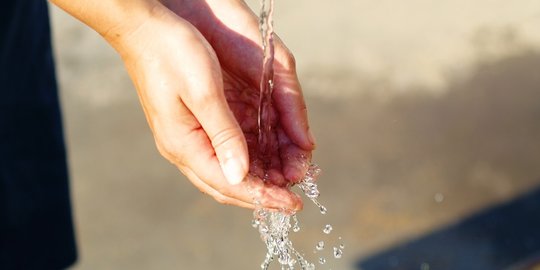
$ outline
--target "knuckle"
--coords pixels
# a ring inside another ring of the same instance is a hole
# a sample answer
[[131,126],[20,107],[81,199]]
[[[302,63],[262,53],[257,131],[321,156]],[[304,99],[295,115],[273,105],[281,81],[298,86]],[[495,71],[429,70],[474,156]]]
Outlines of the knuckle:
[[211,104],[215,99],[215,93],[212,93],[212,92],[205,89],[206,90],[196,91],[193,93],[193,97],[196,102],[202,104]]
[[237,127],[227,127],[229,128],[225,128],[218,132],[212,135],[210,139],[213,147],[217,150],[224,147],[230,142],[238,141],[242,141],[243,139],[243,135],[239,130]]
[[217,93],[209,88],[202,88],[204,89],[200,89],[197,91],[192,91],[190,92],[190,96],[191,102],[197,106],[201,111],[205,111],[211,108],[217,104],[215,103],[219,103],[220,97],[220,93]]

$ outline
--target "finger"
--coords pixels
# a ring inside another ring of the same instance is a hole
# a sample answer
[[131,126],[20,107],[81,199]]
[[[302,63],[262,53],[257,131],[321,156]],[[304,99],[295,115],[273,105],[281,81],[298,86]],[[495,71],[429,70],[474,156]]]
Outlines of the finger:
[[246,182],[241,184],[245,186],[244,189],[238,191],[243,192],[247,191],[248,195],[256,199],[256,202],[263,207],[269,209],[292,211],[299,211],[304,207],[300,196],[294,193],[287,188],[282,187],[268,183],[263,182],[262,180],[249,174]]
[[283,130],[277,129],[280,148],[280,155],[282,162],[283,174],[285,179],[293,183],[298,183],[304,176],[308,171],[311,160],[311,151],[306,150],[299,147],[295,144],[291,142],[290,138],[285,134]]
[[248,175],[247,179],[239,185],[217,185],[217,189],[213,186],[216,182],[210,182],[204,181],[188,167],[183,166],[179,166],[180,169],[198,189],[214,198],[219,203],[238,206],[251,209],[256,208],[255,201],[261,207],[268,209],[283,210],[283,209],[295,211],[300,211],[303,207],[301,199],[298,195],[286,189],[273,185],[264,184],[262,180],[252,175]]
[[188,91],[182,91],[180,95],[183,101],[200,124],[208,137],[214,150],[222,170],[227,180],[231,184],[237,184],[241,182],[247,174],[249,166],[248,150],[243,133],[241,129],[229,107],[224,94],[223,85],[220,68],[217,60],[212,52],[207,52],[211,57],[206,61],[201,61],[190,68],[198,73],[194,76],[188,76],[187,87]]
[[[261,37],[258,27],[257,16],[246,6],[239,8],[234,4],[230,6],[220,6],[213,9],[215,16],[232,28],[225,31],[212,31],[206,34],[213,40],[214,48],[220,56],[220,60],[223,65],[234,71],[233,73],[246,79],[255,87],[259,87],[261,76],[261,66],[263,59]],[[281,121],[287,133],[295,143],[308,150],[314,149],[315,141],[309,130],[306,108],[296,73],[294,57],[276,35],[275,39],[275,55],[276,61],[274,65],[275,69],[275,101],[281,116]],[[222,35],[232,30],[242,35]],[[227,2],[218,1],[207,4],[213,6]],[[194,15],[181,13],[185,16],[190,17]]]
[[[255,197],[264,208],[298,210],[302,209],[302,201],[297,195],[287,189],[272,185],[267,185],[259,178],[251,176],[247,177],[246,181],[238,185],[230,185],[226,180],[208,137],[203,129],[193,123],[198,122],[180,100],[176,100],[176,110],[168,110],[170,115],[158,117],[154,122],[154,128],[160,150],[165,156],[179,167],[188,168],[192,173],[190,180],[202,190],[208,192],[220,202],[231,203],[241,206],[236,199],[251,205]],[[192,179],[199,179],[202,181],[196,181]],[[228,199],[234,197],[235,201]]]
[[294,143],[306,150],[313,150],[315,147],[315,140],[309,128],[307,113],[307,109],[302,92],[301,86],[296,73],[295,61],[293,56],[280,40],[276,36],[276,41],[275,58],[276,62],[275,66],[275,84],[273,97],[276,108],[280,115],[280,120],[284,130]]
[[222,204],[232,205],[250,209],[254,209],[255,205],[251,202],[247,202],[234,198],[223,195],[200,179],[192,170],[186,167],[178,166],[179,169],[193,184],[195,186],[202,192],[211,196],[218,202]]

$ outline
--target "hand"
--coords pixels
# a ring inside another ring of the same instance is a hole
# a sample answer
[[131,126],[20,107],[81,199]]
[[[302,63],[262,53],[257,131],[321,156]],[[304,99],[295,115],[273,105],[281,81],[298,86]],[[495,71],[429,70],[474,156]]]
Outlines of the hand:
[[[54,0],[57,4],[92,27],[106,38],[120,54],[135,85],[149,125],[153,132],[157,146],[162,155],[178,167],[194,185],[220,202],[254,209],[254,198],[258,198],[260,204],[266,208],[299,210],[303,206],[300,198],[285,187],[298,180],[305,171],[314,144],[308,134],[305,108],[291,58],[282,45],[278,43],[274,100],[276,105],[274,114],[272,143],[276,146],[271,159],[270,181],[264,182],[260,179],[265,172],[256,168],[258,147],[254,138],[257,120],[258,92],[258,81],[260,77],[261,51],[255,18],[241,2],[223,1],[224,6],[221,14],[229,18],[241,15],[248,20],[242,35],[235,34],[223,23],[210,24],[209,18],[216,19],[209,8],[202,9],[204,1],[186,1],[183,5],[184,11],[194,16],[182,16],[178,10],[173,8],[177,15],[161,4],[150,0],[133,0],[128,3],[112,1],[97,2],[82,0]],[[248,156],[252,156],[251,173],[246,177],[250,164]],[[242,25],[233,23],[222,20],[232,27]]]
[[269,182],[281,186],[286,186],[293,182],[297,182],[305,173],[311,158],[311,152],[314,147],[314,140],[309,130],[306,109],[299,82],[296,74],[294,58],[278,37],[275,41],[275,86],[273,95],[274,109],[271,113],[274,117],[272,121],[271,148],[269,170],[263,169],[265,161],[260,159],[259,146],[257,142],[258,127],[257,123],[259,99],[259,91],[263,59],[261,41],[258,25],[258,19],[243,1],[233,0],[198,0],[194,1],[170,0],[163,3],[177,14],[190,22],[203,34],[215,51],[220,62],[225,85],[225,94],[230,106],[241,126],[247,140],[251,160],[250,172],[261,178],[268,178]]
[[[242,2],[217,1],[212,8],[203,1],[181,2],[181,9],[170,6],[181,18],[172,16],[167,12],[163,13],[158,26],[146,25],[155,35],[156,29],[169,29],[170,33],[159,34],[166,44],[160,44],[160,38],[152,39],[151,46],[145,48],[137,58],[142,60],[135,65],[127,64],[134,81],[147,82],[137,86],[149,122],[161,153],[172,162],[202,191],[209,194],[220,202],[253,208],[253,196],[257,197],[265,207],[274,208],[301,209],[301,201],[297,196],[286,189],[289,183],[297,181],[305,174],[313,146],[313,140],[309,135],[305,108],[291,55],[278,39],[276,49],[276,77],[274,99],[276,107],[272,121],[273,128],[271,161],[269,170],[262,168],[263,161],[258,159],[257,124],[262,55],[257,19]],[[251,176],[241,185],[230,185],[225,178],[234,183],[242,179],[247,171],[247,161],[246,140],[249,151]],[[166,102],[152,102],[154,94],[157,100],[175,96]],[[160,82],[165,90],[156,91],[156,82]],[[234,31],[234,27],[244,27],[238,31],[247,34],[241,35]],[[218,14],[223,14],[226,21],[216,18]],[[267,185],[260,180],[269,175]],[[145,32],[141,37],[149,38]],[[213,8],[221,13],[215,14]],[[188,24],[182,17],[193,24]]]
[[177,14],[194,24],[212,45],[221,63],[224,76],[226,96],[230,106],[241,125],[247,139],[251,162],[250,172],[255,174],[261,178],[268,178],[273,184],[285,186],[298,181],[305,173],[311,158],[311,152],[314,147],[314,140],[309,130],[306,112],[306,108],[296,73],[294,59],[292,55],[276,36],[275,87],[273,97],[275,108],[273,115],[278,117],[273,119],[272,148],[270,170],[266,171],[261,170],[264,160],[259,159],[257,139],[257,111],[262,58],[261,38],[258,27],[258,19],[243,1],[229,0],[186,1],[178,0],[171,0],[164,3]]

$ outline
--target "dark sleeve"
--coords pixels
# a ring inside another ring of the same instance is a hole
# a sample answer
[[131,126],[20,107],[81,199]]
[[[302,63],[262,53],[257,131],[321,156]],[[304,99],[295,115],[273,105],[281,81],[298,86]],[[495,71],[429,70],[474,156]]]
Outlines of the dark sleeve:
[[47,1],[43,0],[6,0],[0,12],[0,269],[62,269],[72,264],[76,259],[76,253],[69,194],[68,175],[60,112],[51,46]]

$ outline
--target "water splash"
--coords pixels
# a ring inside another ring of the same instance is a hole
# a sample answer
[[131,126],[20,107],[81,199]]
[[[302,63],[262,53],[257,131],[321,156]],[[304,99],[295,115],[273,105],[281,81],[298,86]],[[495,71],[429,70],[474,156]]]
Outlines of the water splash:
[[[294,248],[292,243],[289,239],[289,233],[292,227],[292,232],[298,232],[300,229],[299,223],[295,213],[284,211],[271,211],[261,207],[258,199],[254,197],[254,202],[256,206],[252,226],[258,229],[260,235],[267,248],[267,253],[260,269],[266,270],[273,261],[277,258],[282,270],[292,270],[298,263],[302,270],[315,270],[315,265],[309,262]],[[264,55],[263,60],[260,88],[260,93],[258,117],[258,138],[259,154],[258,158],[262,163],[263,168],[267,169],[272,156],[271,134],[272,134],[271,118],[274,69],[273,70],[274,56],[273,27],[272,15],[273,15],[274,0],[262,0],[259,25],[262,38],[262,42]],[[319,209],[322,214],[327,214],[327,209],[317,200],[320,194],[318,187],[315,181],[321,171],[317,165],[309,165],[307,172],[303,179],[299,182],[298,186],[302,191]],[[319,263],[324,264],[327,260],[324,258],[320,258]],[[291,226],[291,218],[293,222]]]
[[[283,270],[295,269],[293,268],[298,264],[302,270],[314,270],[316,266],[312,263],[310,263],[294,248],[289,236],[290,230],[296,231],[295,226],[299,230],[298,220],[295,214],[285,211],[277,212],[262,208],[259,208],[254,211],[254,221],[251,223],[258,228],[261,237],[267,248],[267,253],[263,262],[261,265],[261,269],[266,270],[276,257]],[[317,169],[319,168],[316,166],[310,166],[310,171]]]
[[307,197],[318,207],[320,211],[323,215],[327,213],[327,208],[318,201],[318,197],[321,196],[316,183],[316,179],[320,176],[321,170],[317,165],[311,164],[308,171],[301,182],[297,185]]
[[293,232],[299,232],[300,230],[299,222],[298,219],[296,215],[294,215],[292,216],[294,223],[293,228]]

